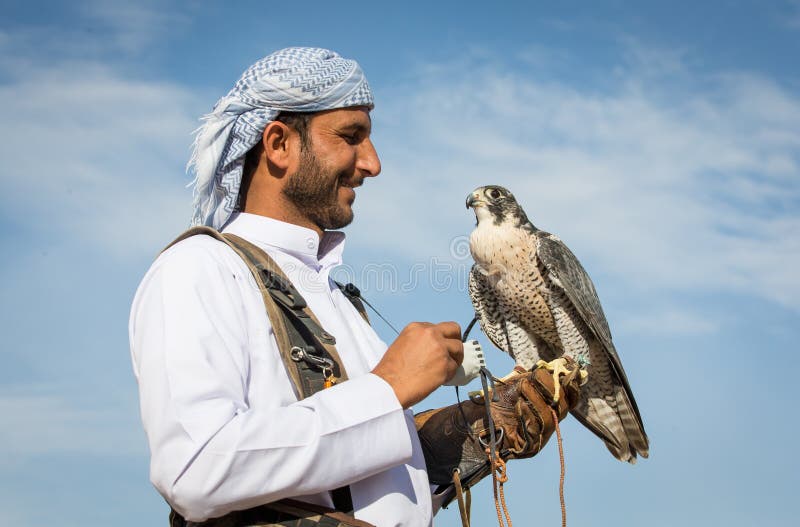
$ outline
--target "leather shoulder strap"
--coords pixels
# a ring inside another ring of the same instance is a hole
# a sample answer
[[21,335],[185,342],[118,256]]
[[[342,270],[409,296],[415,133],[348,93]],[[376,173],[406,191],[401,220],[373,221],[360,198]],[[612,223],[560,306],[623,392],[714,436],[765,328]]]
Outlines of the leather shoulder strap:
[[[328,378],[335,378],[336,383],[347,380],[347,373],[335,346],[335,338],[325,331],[302,297],[274,260],[265,252],[243,238],[227,233],[220,233],[211,227],[197,226],[184,232],[164,249],[164,251],[180,241],[199,234],[207,235],[227,245],[245,262],[252,274],[261,293],[269,320],[272,325],[282,359],[299,398],[308,397],[325,386],[323,375]],[[310,335],[321,350],[307,342]],[[330,366],[325,366],[325,359],[331,361]],[[319,361],[314,368],[313,360]]]
[[[314,314],[275,261],[265,252],[247,240],[229,233],[222,234],[210,227],[200,226],[187,230],[167,246],[164,250],[189,237],[202,234],[207,235],[227,245],[245,262],[252,274],[261,294],[279,348],[280,354],[299,399],[303,399],[328,386],[331,378],[335,377],[337,382],[347,381],[347,373],[335,346],[335,338],[324,330]],[[312,525],[361,526],[368,527],[372,525],[358,520],[349,515],[333,511],[322,514],[317,521],[310,523],[311,517],[307,516],[305,504],[296,511],[283,510],[279,507],[294,506],[292,500],[283,500],[266,506],[281,512],[283,518],[295,525],[294,518]],[[353,511],[353,506],[349,486],[332,490],[331,496],[338,511]],[[343,287],[345,294],[367,321],[363,305],[359,300],[358,305]],[[183,519],[173,510],[170,519]],[[242,524],[255,525],[250,520]],[[320,362],[327,365],[319,368]]]

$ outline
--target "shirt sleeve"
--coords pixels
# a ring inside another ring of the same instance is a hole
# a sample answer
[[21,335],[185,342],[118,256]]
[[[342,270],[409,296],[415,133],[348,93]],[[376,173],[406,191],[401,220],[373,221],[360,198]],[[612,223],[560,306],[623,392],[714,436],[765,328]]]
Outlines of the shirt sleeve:
[[250,334],[240,280],[250,278],[235,274],[208,246],[184,243],[163,254],[142,282],[133,305],[130,326],[131,351],[140,391],[142,417],[151,452],[151,481],[168,502],[188,520],[199,521],[283,498],[315,494],[349,484],[408,461],[412,455],[411,433],[404,413],[389,384],[371,373],[352,379],[300,401],[290,399],[277,385],[275,399],[267,404],[252,405],[248,398],[251,377]]

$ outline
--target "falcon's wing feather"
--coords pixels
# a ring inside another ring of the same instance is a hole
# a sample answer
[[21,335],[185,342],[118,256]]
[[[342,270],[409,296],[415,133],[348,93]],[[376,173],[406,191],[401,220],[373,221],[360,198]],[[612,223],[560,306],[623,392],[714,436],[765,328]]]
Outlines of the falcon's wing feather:
[[588,274],[573,253],[559,238],[549,233],[540,230],[534,232],[535,241],[538,245],[536,253],[539,259],[546,268],[551,282],[561,288],[576,308],[580,316],[604,347],[614,369],[618,375],[637,415],[641,421],[638,408],[633,397],[629,383],[619,357],[613,344],[610,329],[599,300],[595,287]]
[[588,274],[573,253],[560,239],[553,235],[539,230],[535,235],[537,246],[536,253],[539,259],[546,268],[551,281],[561,288],[576,307],[580,315],[597,337],[608,347],[612,347],[610,329],[601,306],[595,287]]

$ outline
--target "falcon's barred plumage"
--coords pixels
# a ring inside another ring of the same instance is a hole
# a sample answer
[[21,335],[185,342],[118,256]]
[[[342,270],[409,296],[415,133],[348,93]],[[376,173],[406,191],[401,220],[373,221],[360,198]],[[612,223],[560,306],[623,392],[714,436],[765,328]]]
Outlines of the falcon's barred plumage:
[[473,207],[478,223],[470,238],[470,249],[475,262],[470,273],[469,292],[483,331],[496,346],[511,355],[519,366],[527,370],[535,367],[540,360],[552,361],[563,356],[572,357],[588,371],[588,379],[581,391],[581,400],[572,413],[581,422],[604,441],[607,447],[617,459],[634,463],[638,455],[647,458],[649,445],[637,405],[612,340],[611,333],[592,281],[575,256],[560,239],[533,226],[512,194],[502,186],[485,186],[475,190],[467,199],[467,207]]

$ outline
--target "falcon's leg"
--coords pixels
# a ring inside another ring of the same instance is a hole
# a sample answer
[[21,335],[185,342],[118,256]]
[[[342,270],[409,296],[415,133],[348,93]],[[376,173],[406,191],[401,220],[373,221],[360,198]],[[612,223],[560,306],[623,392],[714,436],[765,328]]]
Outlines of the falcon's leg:
[[506,348],[516,360],[516,364],[511,372],[499,380],[505,382],[519,375],[527,373],[533,370],[537,365],[541,358],[548,359],[556,356],[556,352],[543,340],[535,335],[530,335],[517,323],[515,318],[509,317],[504,322],[504,336],[507,340],[508,347]]
[[588,378],[588,372],[576,365],[572,370],[567,366],[568,361],[565,357],[561,357],[547,363],[543,360],[539,360],[536,365],[537,368],[543,368],[552,373],[554,384],[554,393],[553,402],[556,403],[560,400],[560,392],[561,384],[559,381],[561,374],[564,374],[568,379],[579,374],[581,384],[585,383]]
[[522,375],[528,371],[518,366],[516,366],[510,373],[506,375],[501,378],[497,379],[499,381],[505,383],[518,376]]

